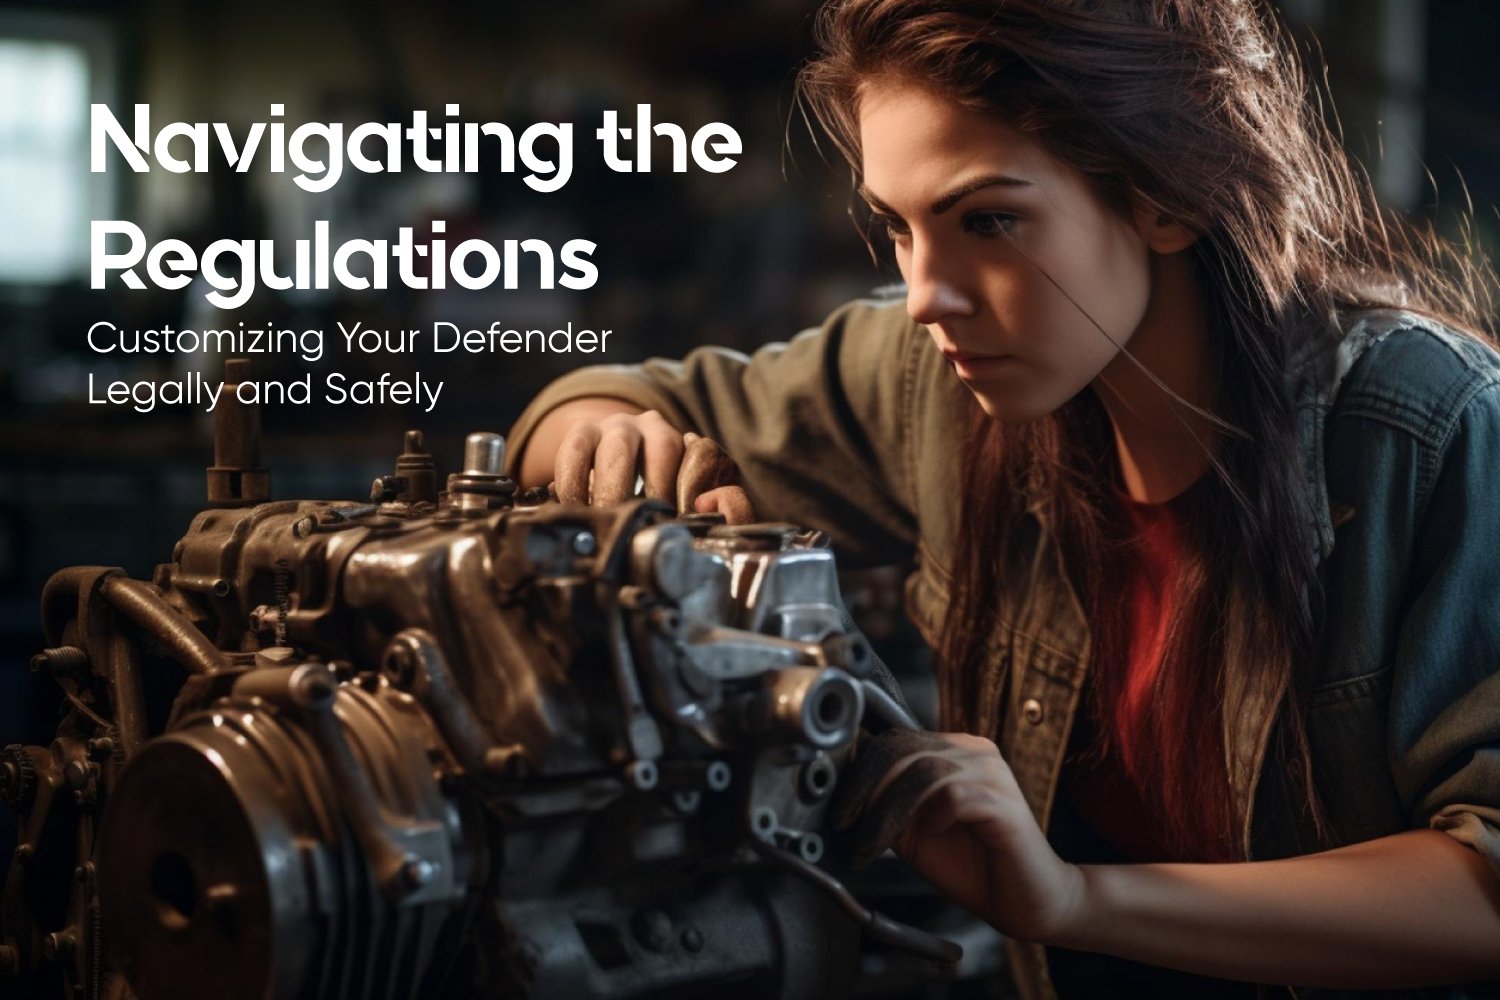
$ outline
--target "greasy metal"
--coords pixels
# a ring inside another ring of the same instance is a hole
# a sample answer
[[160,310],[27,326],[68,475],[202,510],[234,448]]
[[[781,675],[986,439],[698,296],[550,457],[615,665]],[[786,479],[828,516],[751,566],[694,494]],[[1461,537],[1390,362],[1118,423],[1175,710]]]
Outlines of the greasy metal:
[[[408,432],[396,473],[371,504],[296,500],[227,507],[222,494],[194,520],[149,585],[102,566],[60,571],[42,593],[48,649],[36,659],[62,689],[64,716],[51,747],[7,746],[0,754],[0,790],[21,814],[20,845],[0,900],[0,972],[31,989],[55,981],[65,996],[234,997],[422,997],[446,987],[465,995],[602,997],[699,993],[733,982],[736,996],[814,998],[839,992],[852,974],[859,924],[881,941],[947,962],[951,951],[860,908],[821,867],[823,812],[860,728],[907,724],[910,717],[860,636],[852,635],[824,538],[787,525],[726,526],[714,518],[674,518],[666,505],[644,500],[606,509],[537,503],[516,507],[514,484],[498,473],[498,435],[472,435],[444,500],[419,434]],[[239,437],[235,461],[249,468],[260,456]],[[232,412],[226,441],[254,423]]]
[[250,362],[245,359],[225,360],[223,384],[215,409],[214,432],[214,463],[207,471],[208,500],[212,506],[227,508],[246,506],[268,500],[271,494],[270,473],[263,465],[261,446],[261,423],[259,406],[241,402],[238,392],[240,384],[246,382],[250,373]]
[[404,504],[422,504],[435,503],[438,498],[436,466],[432,456],[425,449],[422,432],[418,430],[409,430],[405,433],[403,452],[396,458],[394,475],[378,477],[372,488],[371,503],[398,502]]
[[505,442],[501,435],[491,432],[476,432],[468,435],[465,441],[463,476],[502,476],[504,471]]
[[515,484],[503,474],[504,458],[504,440],[501,435],[491,432],[476,432],[466,436],[463,471],[449,476],[447,483],[446,500],[451,508],[468,513],[477,513],[511,506],[516,490]]

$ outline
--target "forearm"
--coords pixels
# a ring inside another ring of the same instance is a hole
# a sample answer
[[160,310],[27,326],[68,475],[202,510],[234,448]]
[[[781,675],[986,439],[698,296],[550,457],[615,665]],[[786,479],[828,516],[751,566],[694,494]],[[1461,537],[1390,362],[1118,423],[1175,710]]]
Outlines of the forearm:
[[519,473],[520,485],[524,488],[547,485],[553,478],[557,453],[568,432],[578,421],[586,419],[600,419],[617,413],[637,414],[642,412],[642,408],[618,398],[608,397],[587,397],[568,401],[547,412],[537,424],[525,444],[524,454],[520,456]]
[[1323,853],[1277,861],[1209,865],[1175,864],[1084,866],[1080,912],[1056,944],[1214,976],[1262,983],[1349,988],[1419,986],[1500,978],[1500,883],[1477,854],[1441,832],[1422,829]]

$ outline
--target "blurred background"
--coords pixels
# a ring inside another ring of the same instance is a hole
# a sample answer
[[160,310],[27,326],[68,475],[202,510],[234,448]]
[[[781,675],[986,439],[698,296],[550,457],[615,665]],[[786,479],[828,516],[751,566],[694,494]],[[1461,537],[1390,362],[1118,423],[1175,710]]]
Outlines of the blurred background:
[[[86,404],[86,375],[131,381],[179,377],[189,361],[216,379],[218,367],[171,355],[92,355],[84,340],[89,325],[104,318],[124,329],[231,325],[327,328],[329,349],[321,362],[258,357],[257,377],[408,375],[447,383],[434,414],[412,407],[271,406],[264,413],[266,455],[276,497],[362,498],[375,474],[389,471],[405,427],[422,427],[442,473],[455,469],[465,432],[506,428],[536,389],[588,356],[444,354],[362,357],[334,349],[336,320],[380,327],[429,326],[435,318],[479,326],[612,328],[611,363],[679,353],[707,341],[748,349],[815,323],[832,307],[883,282],[850,219],[847,173],[820,161],[791,105],[793,74],[810,49],[810,0],[644,0],[640,2],[496,3],[485,0],[200,3],[193,0],[0,2],[0,562],[0,741],[48,742],[55,700],[26,671],[25,659],[41,645],[36,598],[49,574],[69,564],[116,565],[147,579],[203,502],[211,425],[200,407],[159,405],[152,414]],[[1347,142],[1391,206],[1432,218],[1451,233],[1471,199],[1473,232],[1490,248],[1500,239],[1500,81],[1491,64],[1500,4],[1477,0],[1280,0],[1289,25],[1307,47],[1320,47]],[[588,291],[262,292],[234,314],[215,313],[197,284],[181,291],[88,290],[88,220],[131,219],[151,242],[176,236],[200,248],[216,238],[272,238],[287,245],[327,218],[335,238],[394,238],[397,226],[413,225],[420,240],[442,218],[450,235],[595,240],[599,282]],[[461,104],[463,121],[575,122],[575,175],[559,193],[535,194],[514,174],[345,174],[332,191],[314,196],[294,187],[289,173],[132,174],[116,156],[108,174],[88,174],[88,104],[106,102],[128,128],[132,104],[150,103],[153,121],[224,121],[238,134],[282,102],[286,121],[410,121],[412,111]],[[745,143],[738,167],[725,174],[614,174],[604,167],[591,134],[605,108],[627,113],[639,102],[689,131],[711,120],[731,124]],[[870,631],[897,660],[920,655],[900,620],[896,572],[852,585]]]

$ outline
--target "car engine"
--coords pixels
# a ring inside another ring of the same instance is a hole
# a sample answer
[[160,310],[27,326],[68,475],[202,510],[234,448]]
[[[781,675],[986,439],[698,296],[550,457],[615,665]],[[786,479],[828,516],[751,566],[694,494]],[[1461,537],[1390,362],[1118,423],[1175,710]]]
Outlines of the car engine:
[[[256,410],[227,395],[217,411],[208,501],[149,584],[103,566],[60,570],[41,595],[47,646],[31,662],[60,688],[62,717],[51,746],[8,745],[0,753],[0,794],[20,817],[20,839],[0,901],[0,993],[75,998],[719,997],[822,998],[845,991],[862,937],[945,966],[958,961],[956,945],[871,911],[848,890],[822,825],[827,802],[861,732],[917,725],[889,674],[843,608],[832,554],[820,534],[773,522],[737,527],[644,499],[609,508],[561,505],[506,478],[499,435],[469,435],[462,470],[441,483],[420,432],[409,431],[392,473],[375,481],[368,501],[271,500]],[[228,362],[226,382],[246,377],[242,362]]]

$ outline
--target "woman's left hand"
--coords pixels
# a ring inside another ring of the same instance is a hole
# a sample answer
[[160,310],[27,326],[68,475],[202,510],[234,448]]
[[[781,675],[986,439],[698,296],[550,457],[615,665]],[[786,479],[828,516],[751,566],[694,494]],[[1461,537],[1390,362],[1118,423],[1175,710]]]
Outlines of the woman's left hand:
[[1010,937],[1033,941],[1054,941],[1064,936],[1083,908],[1084,881],[1080,870],[1058,858],[1034,818],[997,746],[988,739],[967,734],[892,730],[861,741],[852,763],[842,772],[831,815],[836,828],[854,827],[856,864],[865,864],[890,847],[942,892]]

